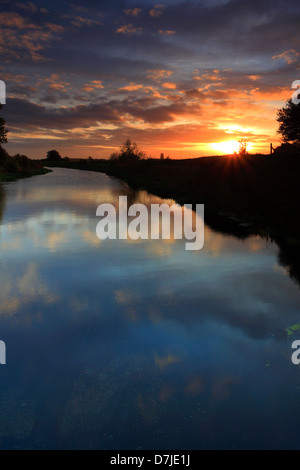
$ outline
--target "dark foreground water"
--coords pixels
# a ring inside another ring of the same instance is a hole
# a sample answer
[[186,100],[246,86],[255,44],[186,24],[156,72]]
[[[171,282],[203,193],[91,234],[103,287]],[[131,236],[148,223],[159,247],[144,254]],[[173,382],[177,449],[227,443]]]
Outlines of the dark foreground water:
[[6,342],[8,364],[0,366],[0,448],[5,449],[166,449],[299,449],[300,397],[300,366],[293,365],[291,343],[300,337],[300,330],[288,336],[285,328],[300,323],[300,290],[277,261],[277,247],[256,237],[241,240],[205,229],[205,243],[202,251],[185,251],[183,241],[135,241],[99,240],[96,236],[96,207],[103,202],[118,203],[118,195],[128,195],[129,202],[161,202],[145,192],[133,192],[117,181],[101,174],[56,168],[53,173],[4,185],[0,193],[2,220],[0,227],[0,339]]

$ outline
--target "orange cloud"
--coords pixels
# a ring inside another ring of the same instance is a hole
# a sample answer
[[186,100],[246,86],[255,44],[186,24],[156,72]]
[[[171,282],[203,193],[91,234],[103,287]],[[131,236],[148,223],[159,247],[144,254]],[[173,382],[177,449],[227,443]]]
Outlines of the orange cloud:
[[174,89],[172,90],[176,89],[176,84],[171,82],[166,82],[162,84],[163,87],[167,89]]
[[18,13],[7,12],[3,12],[1,13],[0,14],[0,26],[2,26],[6,28],[13,28],[21,30],[24,29],[39,29],[40,27],[29,22],[24,18],[19,15]]
[[126,15],[138,17],[137,16],[143,11],[139,8],[134,8],[132,9],[128,9],[124,10],[124,12]]
[[173,35],[177,34],[176,33],[176,31],[172,30],[159,30],[159,34],[162,35],[168,36]]
[[165,8],[165,5],[161,4],[158,4],[154,6],[154,8],[149,11],[150,16],[156,18],[160,17],[162,15]]
[[54,83],[50,85],[49,84],[49,89],[58,90],[64,90],[65,92],[65,85],[61,83]]
[[132,35],[141,33],[143,30],[143,29],[139,27],[135,27],[131,24],[126,24],[117,29],[116,33],[120,34],[119,33],[128,35]]
[[130,91],[128,92],[139,90],[144,88],[144,86],[140,84],[138,84],[130,83],[130,84],[121,88],[119,88],[119,91]]
[[147,75],[146,77],[154,80],[158,80],[163,78],[167,78],[173,74],[173,71],[169,70],[166,70],[157,69],[153,70],[148,70]]
[[63,29],[61,26],[50,23],[43,25],[36,25],[16,13],[6,12],[2,12],[0,15],[0,26],[2,30],[2,34],[0,40],[0,51],[4,56],[3,60],[6,62],[11,62],[13,58],[19,59],[24,58],[25,54],[29,55],[32,60],[37,61],[43,60],[41,53],[41,51],[48,47],[51,39],[59,39],[58,33],[62,33]]
[[276,55],[272,56],[272,59],[277,60],[284,60],[287,64],[291,64],[297,61],[297,59],[299,56],[299,52],[293,49],[290,50],[286,51],[285,51],[278,55]]
[[213,73],[209,72],[207,72],[198,77],[196,78],[200,80],[211,81],[216,81],[220,80],[219,70],[213,70]]
[[103,24],[100,21],[93,19],[83,17],[79,16],[74,16],[71,22],[72,25],[79,27],[87,26],[89,27],[95,24],[99,25]]
[[1,78],[2,80],[16,83],[20,83],[20,84],[24,83],[25,77],[25,75],[23,74],[16,75],[12,73],[1,73]]
[[71,85],[70,82],[67,82],[62,79],[61,78],[58,74],[53,74],[48,78],[46,78],[41,81],[37,82],[35,85],[39,87],[45,83],[50,85],[48,85],[48,90],[52,90],[65,91]]
[[262,78],[261,77],[260,75],[249,75],[248,78],[254,81],[256,81]]
[[105,87],[102,85],[102,81],[96,80],[92,80],[94,81],[91,81],[87,84],[84,85],[81,89],[81,90],[86,92],[90,92],[96,89],[101,89]]

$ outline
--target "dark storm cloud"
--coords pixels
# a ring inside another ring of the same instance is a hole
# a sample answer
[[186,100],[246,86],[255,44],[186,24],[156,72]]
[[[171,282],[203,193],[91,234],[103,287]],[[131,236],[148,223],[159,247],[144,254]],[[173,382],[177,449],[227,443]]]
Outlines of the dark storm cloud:
[[6,113],[7,118],[13,127],[17,127],[22,126],[25,121],[27,126],[46,128],[63,129],[74,127],[88,127],[95,124],[98,120],[105,123],[119,122],[120,118],[118,111],[113,105],[113,103],[92,105],[87,106],[82,105],[72,108],[47,108],[44,106],[31,103],[29,101],[17,99],[11,99],[8,107]]
[[185,103],[147,107],[143,106],[148,100],[133,101],[126,99],[121,101],[117,100],[113,100],[97,104],[81,105],[70,108],[48,108],[44,106],[35,104],[25,100],[17,99],[10,99],[10,107],[7,107],[6,117],[12,127],[17,128],[22,127],[26,121],[26,126],[31,126],[37,128],[68,129],[74,127],[88,127],[95,125],[99,122],[108,124],[122,123],[122,117],[127,114],[136,119],[142,120],[148,123],[160,123],[172,121],[174,115],[181,115],[185,113],[187,109]]

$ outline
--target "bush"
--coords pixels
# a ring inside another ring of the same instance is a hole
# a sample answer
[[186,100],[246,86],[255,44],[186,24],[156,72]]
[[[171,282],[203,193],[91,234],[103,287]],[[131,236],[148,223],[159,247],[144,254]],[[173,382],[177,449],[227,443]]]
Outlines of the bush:
[[58,151],[56,150],[51,150],[47,152],[47,154],[46,159],[50,161],[60,161],[62,158]]
[[10,159],[9,155],[5,149],[0,145],[0,166],[4,166],[9,159]]
[[282,138],[285,143],[296,143],[300,144],[300,104],[295,104],[290,98],[282,109],[278,110],[277,116],[277,120],[280,124],[279,128],[277,132],[281,134]]
[[31,161],[27,156],[18,154],[13,157],[13,159],[17,166],[19,171],[25,171],[29,169],[31,165]]
[[145,158],[146,154],[141,150],[138,148],[136,143],[132,143],[130,139],[127,139],[123,145],[120,148],[119,152],[115,152],[111,154],[110,159],[113,161],[117,161],[126,165],[128,165],[139,161]]
[[292,144],[288,143],[284,143],[275,149],[274,150],[274,154],[277,155],[294,155],[300,152],[300,147],[296,143]]

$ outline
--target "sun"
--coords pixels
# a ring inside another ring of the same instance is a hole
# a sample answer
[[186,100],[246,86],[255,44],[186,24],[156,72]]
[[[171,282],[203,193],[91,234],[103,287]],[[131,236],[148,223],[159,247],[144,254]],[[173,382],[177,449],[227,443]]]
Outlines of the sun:
[[223,154],[232,154],[239,151],[239,147],[240,145],[238,141],[233,140],[229,140],[229,141],[220,142],[211,144],[212,149],[213,149]]

